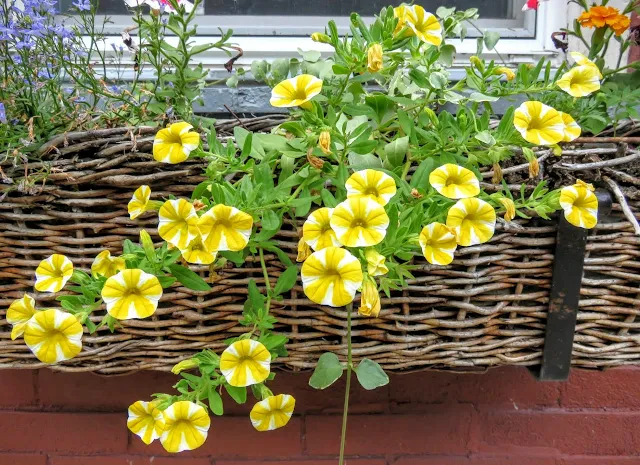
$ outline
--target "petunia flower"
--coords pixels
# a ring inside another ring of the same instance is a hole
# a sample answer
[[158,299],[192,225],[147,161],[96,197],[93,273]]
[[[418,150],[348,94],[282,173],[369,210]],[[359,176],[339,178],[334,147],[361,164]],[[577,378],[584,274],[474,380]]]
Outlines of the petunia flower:
[[600,79],[604,78],[603,77],[597,65],[582,54],[574,51],[569,53],[578,66],[591,66],[597,69],[599,78]]
[[185,249],[181,249],[182,256],[188,263],[208,265],[214,262],[217,256],[217,252],[209,250],[205,245],[200,234],[198,234],[189,244]]
[[82,349],[82,340],[83,328],[74,315],[56,309],[50,309],[36,312],[26,325],[24,332],[25,343],[40,361],[47,364],[52,364],[71,359],[78,355]]
[[581,128],[569,113],[559,112],[564,124],[564,132],[563,142],[570,142],[574,140],[580,136],[581,132]]
[[377,318],[381,310],[381,302],[378,288],[374,280],[369,277],[366,277],[363,283],[361,293],[361,305],[358,310],[359,314],[364,316]]
[[61,290],[72,276],[74,268],[72,263],[66,256],[58,254],[54,254],[49,257],[40,263],[35,272],[36,278],[35,289],[40,292],[57,292]]
[[119,320],[147,318],[155,312],[163,292],[162,287],[157,277],[138,269],[126,269],[108,279],[103,287],[101,295],[105,303],[109,315]]
[[409,29],[408,34],[417,36],[421,41],[438,47],[442,42],[442,26],[434,15],[425,11],[424,8],[418,5],[402,5],[394,9],[394,14],[399,20],[398,25],[395,32],[396,34],[406,27]]
[[527,101],[520,105],[516,110],[514,114],[514,126],[524,139],[533,144],[540,145],[554,145],[561,141],[564,137],[564,123],[558,111],[551,107],[537,101]]
[[494,233],[496,220],[496,214],[494,209],[485,201],[475,198],[460,199],[454,206],[449,209],[446,221],[446,226],[455,230],[458,245],[469,246],[484,243],[490,240]]
[[302,74],[281,82],[274,87],[271,95],[270,104],[275,107],[290,107],[299,106],[305,109],[309,109],[312,107],[310,100],[321,92],[323,81],[310,74]]
[[36,313],[35,304],[35,300],[30,296],[25,293],[22,298],[14,301],[9,307],[6,314],[6,322],[14,326],[11,333],[11,339],[14,340],[23,334],[27,324]]
[[374,73],[381,71],[383,68],[383,50],[381,44],[375,43],[370,46],[367,51],[367,67],[369,72]]
[[163,414],[165,426],[160,438],[161,443],[165,450],[171,453],[176,453],[188,450],[193,450],[203,445],[206,440],[210,426],[210,419],[204,407],[193,402],[187,401],[178,401],[173,404],[163,411]]
[[293,396],[285,394],[270,396],[263,400],[255,404],[250,413],[250,417],[252,424],[257,431],[271,431],[286,426],[292,416],[295,406],[295,400]]
[[341,247],[342,245],[337,239],[335,231],[331,228],[330,219],[333,212],[333,208],[322,207],[311,213],[305,221],[303,225],[303,239],[313,250],[317,251],[329,247]]
[[429,183],[442,195],[451,199],[457,199],[477,196],[480,192],[479,182],[475,174],[470,170],[457,165],[448,163],[432,171],[429,176]]
[[153,145],[153,155],[155,160],[162,163],[177,164],[185,161],[193,150],[197,149],[200,143],[200,137],[197,132],[191,131],[194,127],[190,124],[185,122],[180,122],[172,124],[161,130],[156,134]]
[[391,199],[395,195],[397,190],[395,182],[392,177],[381,171],[370,169],[365,169],[354,173],[349,177],[345,184],[347,192],[347,198],[360,198],[367,197],[377,202],[383,206],[388,204]]
[[335,231],[337,239],[343,244],[348,247],[366,247],[375,245],[379,243],[384,239],[389,223],[389,219],[383,207],[375,201],[366,197],[360,198],[349,198],[334,208],[330,218],[330,222],[331,228]]
[[559,202],[564,211],[564,215],[567,221],[573,225],[581,228],[588,229],[594,228],[597,224],[598,204],[598,200],[594,192],[593,186],[578,179],[575,185],[561,189]]
[[600,78],[601,74],[597,67],[586,65],[573,67],[559,79],[556,84],[565,92],[574,97],[582,97],[587,96],[600,89]]
[[159,217],[158,232],[162,239],[181,250],[186,249],[189,243],[199,235],[198,223],[199,219],[193,205],[185,199],[178,199],[174,200],[167,200],[159,210]]
[[252,232],[253,224],[253,220],[252,216],[233,207],[220,204],[218,204],[201,216],[198,222],[198,229],[202,237],[204,244],[209,251],[239,251],[244,249],[248,243]]
[[125,260],[120,257],[112,257],[109,250],[104,250],[98,254],[91,265],[91,272],[94,277],[100,275],[108,278],[118,273],[126,268]]
[[148,207],[151,193],[150,187],[146,185],[142,185],[134,191],[132,198],[128,204],[128,212],[130,216],[130,219],[134,220],[147,211],[148,211]]
[[242,339],[233,343],[223,351],[220,360],[220,370],[227,381],[231,386],[244,387],[260,383],[267,379],[270,369],[271,355],[266,347],[261,343],[252,339]]
[[453,261],[454,253],[457,247],[456,234],[451,228],[441,223],[435,222],[424,227],[421,232],[419,238],[419,242],[424,256],[428,263],[436,265],[448,265]]
[[345,249],[334,247],[327,247],[312,254],[303,264],[301,270],[301,277],[305,295],[315,303],[337,307],[345,306],[354,300],[355,294],[362,284],[363,274],[359,260]]
[[365,252],[365,258],[367,262],[367,273],[371,276],[376,276],[385,275],[389,271],[387,266],[385,265],[386,257],[379,253],[374,249],[367,249]]
[[130,431],[140,437],[144,443],[148,445],[160,437],[165,427],[165,422],[163,412],[157,409],[155,402],[138,401],[128,407],[128,415],[127,426]]

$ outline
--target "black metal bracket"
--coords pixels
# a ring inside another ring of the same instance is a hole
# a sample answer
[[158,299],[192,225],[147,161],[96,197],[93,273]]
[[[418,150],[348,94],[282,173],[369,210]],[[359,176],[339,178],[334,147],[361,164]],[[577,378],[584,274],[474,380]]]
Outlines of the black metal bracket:
[[[547,320],[542,362],[539,371],[533,373],[539,381],[562,381],[568,378],[571,366],[573,341],[575,333],[584,265],[588,231],[584,229],[573,226],[560,214],[559,219]],[[598,198],[598,219],[600,220],[611,212],[612,198],[609,192],[603,189],[597,189],[595,193]]]

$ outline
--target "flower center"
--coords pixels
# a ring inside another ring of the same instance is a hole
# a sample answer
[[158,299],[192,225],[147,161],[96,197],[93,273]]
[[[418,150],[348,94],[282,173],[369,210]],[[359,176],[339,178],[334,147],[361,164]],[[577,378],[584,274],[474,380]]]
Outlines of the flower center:
[[340,272],[337,269],[333,268],[328,268],[325,272],[325,277],[330,278],[340,278],[341,276]]
[[215,226],[230,229],[232,229],[232,224],[230,220],[228,219],[218,219],[214,228],[215,230]]
[[137,288],[130,288],[126,290],[124,294],[124,297],[139,297],[142,295],[139,289]]
[[179,134],[170,133],[166,138],[165,143],[170,144],[178,144],[182,145],[182,140]]
[[51,329],[46,332],[46,339],[50,341],[51,343],[56,345],[63,344],[67,340],[66,336],[62,332],[57,329]]
[[307,99],[307,95],[305,89],[296,89],[294,95],[294,100],[305,100]]
[[363,219],[359,218],[355,218],[351,223],[351,228],[354,228],[359,227],[366,228],[367,226],[367,222]]
[[369,187],[364,191],[365,195],[379,196],[378,195],[378,191],[376,187]]
[[452,175],[446,178],[445,186],[455,185],[459,185],[463,183],[462,182],[461,180],[458,176],[454,175]]
[[544,128],[544,125],[542,120],[538,117],[532,117],[532,118],[528,125],[528,130],[540,130]]

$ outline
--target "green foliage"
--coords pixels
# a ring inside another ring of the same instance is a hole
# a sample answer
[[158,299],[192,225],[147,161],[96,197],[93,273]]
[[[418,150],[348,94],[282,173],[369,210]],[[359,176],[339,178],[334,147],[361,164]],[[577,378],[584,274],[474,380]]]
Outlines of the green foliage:
[[355,369],[358,380],[363,388],[367,390],[373,390],[379,387],[385,386],[389,383],[389,379],[387,375],[377,362],[364,358]]
[[342,376],[344,369],[336,355],[330,352],[322,354],[320,357],[314,372],[309,381],[310,386],[316,389],[323,390],[330,386],[334,383]]

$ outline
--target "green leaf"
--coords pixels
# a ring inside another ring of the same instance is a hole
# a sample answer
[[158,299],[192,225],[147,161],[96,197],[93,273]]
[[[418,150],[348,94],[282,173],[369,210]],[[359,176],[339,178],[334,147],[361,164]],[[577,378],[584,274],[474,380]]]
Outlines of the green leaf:
[[274,288],[274,295],[279,295],[284,293],[292,289],[295,285],[297,280],[298,274],[298,267],[294,265],[289,267],[282,273],[278,279]]
[[247,392],[246,387],[238,387],[232,386],[226,383],[225,382],[224,386],[228,394],[233,398],[236,403],[241,404],[245,404],[247,397]]
[[221,397],[214,386],[209,386],[208,395],[208,399],[211,410],[214,414],[218,416],[222,416],[224,412],[223,406],[223,402]]
[[163,288],[167,288],[171,286],[176,280],[176,278],[168,276],[158,276],[157,278]]
[[321,53],[313,50],[304,52],[300,49],[298,49],[298,51],[306,62],[314,63],[318,61],[321,57]]
[[446,77],[443,73],[439,72],[434,72],[429,75],[429,82],[433,88],[438,89],[443,89],[446,87],[447,83],[448,82]]
[[475,135],[475,139],[480,140],[478,141],[482,142],[487,145],[492,146],[496,144],[496,141],[489,131],[485,130],[486,131],[482,131]]
[[377,362],[365,358],[360,363],[356,369],[356,373],[358,380],[363,388],[367,390],[372,390],[385,385],[389,384],[389,379],[387,375]]
[[479,92],[474,92],[469,95],[469,100],[476,102],[494,102],[498,100],[498,97],[489,96],[481,93]]
[[392,168],[399,166],[403,163],[405,157],[408,149],[409,139],[408,135],[394,140],[386,145],[385,144],[384,151],[385,157],[387,162],[390,166]]
[[426,190],[429,184],[429,175],[433,170],[435,164],[433,158],[428,158],[423,160],[414,173],[411,178],[410,183],[411,187],[421,188]]
[[280,225],[280,217],[272,210],[265,210],[262,217],[261,225],[263,229],[270,230],[275,230],[279,229]]
[[226,80],[226,86],[230,88],[237,88],[239,83],[239,79],[236,73]]
[[200,291],[206,291],[210,290],[209,285],[197,274],[191,270],[183,266],[177,264],[173,264],[168,267],[172,275],[182,284],[186,287],[193,290]]
[[489,50],[493,50],[500,38],[500,34],[498,32],[494,31],[485,31],[484,34],[484,44]]
[[456,50],[455,46],[448,44],[441,46],[440,51],[439,61],[443,63],[449,67],[453,65],[454,57],[455,59]]
[[320,356],[314,372],[309,381],[309,385],[314,388],[322,390],[330,386],[341,377],[344,369],[341,364],[337,356],[333,353],[325,353]]

